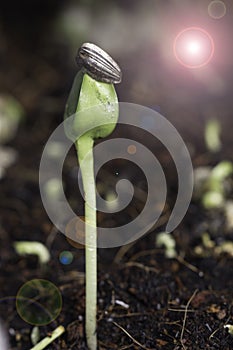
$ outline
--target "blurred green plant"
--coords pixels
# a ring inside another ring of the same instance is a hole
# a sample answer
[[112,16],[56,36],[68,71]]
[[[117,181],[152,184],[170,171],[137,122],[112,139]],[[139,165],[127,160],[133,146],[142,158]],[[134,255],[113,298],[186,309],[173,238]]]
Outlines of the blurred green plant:
[[4,177],[7,168],[14,163],[17,157],[17,152],[13,148],[6,146],[1,146],[2,145],[9,142],[15,137],[20,123],[24,117],[24,111],[21,105],[13,96],[5,94],[0,94],[0,174],[0,179]]
[[0,95],[0,144],[3,144],[8,142],[12,140],[15,136],[18,129],[18,127],[24,116],[24,110],[22,106],[14,97],[10,95],[9,95],[4,94]]
[[225,198],[225,189],[224,182],[229,176],[233,174],[233,164],[229,161],[222,161],[213,168],[207,181],[206,185],[207,191],[203,194],[202,201],[203,206],[207,209],[219,208],[224,206]]
[[233,325],[231,324],[227,324],[223,326],[225,327],[224,328],[228,329],[229,334],[232,336],[233,336]]
[[224,208],[226,203],[227,193],[227,182],[229,178],[233,173],[233,163],[226,160],[219,163],[212,169],[209,167],[200,167],[195,169],[194,176],[194,197],[201,200],[203,206],[207,209],[211,209]]
[[156,235],[156,245],[159,247],[164,247],[165,249],[165,256],[170,259],[177,257],[176,247],[176,243],[174,238],[171,233],[167,232],[161,232]]
[[218,152],[221,148],[222,144],[221,143],[220,136],[221,130],[221,126],[220,122],[216,119],[209,119],[207,122],[205,129],[205,133],[204,138],[205,136],[205,141],[207,148],[210,152]]
[[65,331],[64,327],[60,325],[60,326],[57,327],[50,335],[46,337],[34,346],[29,350],[42,350],[44,349],[56,339],[62,335]]
[[42,242],[32,241],[15,241],[13,245],[18,255],[24,256],[27,255],[36,255],[38,258],[39,262],[41,265],[42,266],[48,263],[50,259],[50,255],[49,251],[46,246],[41,243]]

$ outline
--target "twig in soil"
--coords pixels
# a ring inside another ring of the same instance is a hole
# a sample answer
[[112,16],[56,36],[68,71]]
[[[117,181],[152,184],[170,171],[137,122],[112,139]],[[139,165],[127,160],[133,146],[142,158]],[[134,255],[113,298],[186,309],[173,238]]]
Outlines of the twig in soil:
[[183,343],[183,338],[186,322],[188,310],[190,304],[193,299],[197,293],[198,291],[198,289],[196,289],[189,300],[188,301],[186,305],[185,310],[183,322],[182,329],[180,337],[180,341],[183,348],[184,349],[186,350],[186,348]]
[[211,333],[210,337],[209,335],[209,340],[211,340],[215,335],[218,331],[222,329],[222,327],[217,327],[219,328],[215,329],[215,331]]
[[[213,336],[214,338],[214,336],[218,331],[222,329],[222,326],[220,327],[219,327],[213,331],[209,337],[209,341]],[[226,328],[228,325],[227,324],[231,318],[231,317],[230,315],[226,321],[226,325],[224,326],[223,327]]]
[[45,244],[49,250],[50,250],[55,239],[57,235],[58,231],[58,229],[54,226],[53,226],[49,233]]
[[[114,263],[119,263],[130,249],[135,245],[138,240],[136,240],[133,242],[128,244],[121,247],[118,251],[114,258]],[[168,215],[166,214],[165,213],[147,233],[148,234],[153,231],[157,228],[161,226],[167,221]],[[153,252],[157,252],[158,250],[159,249],[155,249],[151,250],[148,250],[144,251],[147,253],[143,254],[141,255],[144,255],[151,254],[153,250]],[[131,258],[131,260],[136,260],[132,258]],[[141,253],[145,253],[143,252],[138,253],[140,254]]]
[[176,257],[177,261],[179,262],[188,268],[192,271],[198,274],[200,276],[198,277],[203,277],[204,275],[205,274],[201,271],[195,266],[191,264],[186,261],[185,261],[183,257],[179,255],[179,256]]
[[65,331],[65,328],[62,326],[58,326],[51,334],[51,335],[46,337],[38,343],[32,348],[29,350],[43,350],[45,348],[57,338],[62,335]]
[[114,258],[114,263],[116,263],[116,264],[120,262],[124,256],[130,249],[135,243],[136,242],[131,242],[133,243],[130,243],[121,247],[118,251]]
[[194,310],[187,310],[186,308],[184,309],[180,309],[168,308],[168,311],[181,312],[191,312],[189,313],[194,312],[196,311]]
[[129,344],[131,345],[124,346],[118,349],[121,350],[125,350],[130,348],[135,345],[133,344]]
[[139,346],[143,349],[146,350],[156,350],[151,348],[150,349],[146,347],[142,344],[139,342],[134,338],[121,326],[115,322],[113,322],[113,324],[123,331],[135,344]]
[[[127,345],[125,345],[119,348],[116,344],[116,346],[112,344],[111,345],[111,349],[122,350],[124,350],[132,348],[134,345],[134,343]],[[106,348],[108,350],[109,350],[109,344],[106,344],[99,340],[100,350],[102,350]]]
[[124,266],[129,267],[137,267],[146,271],[147,272],[151,272],[149,271],[153,272],[158,273],[161,271],[157,269],[156,268],[144,265],[142,263],[132,262],[127,262],[129,263],[125,263]]
[[141,257],[147,256],[150,255],[154,255],[160,251],[162,251],[162,249],[161,249],[155,248],[157,249],[151,249],[137,252],[137,253],[133,255],[130,259],[130,261],[134,261]]
[[153,313],[149,312],[142,313],[138,312],[134,312],[136,313],[120,314],[121,315],[113,314],[112,313],[112,317],[115,318],[119,318],[134,317],[143,316],[147,315],[151,315]]

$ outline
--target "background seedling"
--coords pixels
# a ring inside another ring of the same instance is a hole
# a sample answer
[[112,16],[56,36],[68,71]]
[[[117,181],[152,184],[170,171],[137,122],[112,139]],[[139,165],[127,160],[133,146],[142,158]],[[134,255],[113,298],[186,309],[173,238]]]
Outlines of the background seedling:
[[226,186],[227,180],[233,173],[233,165],[231,161],[225,160],[220,162],[212,169],[208,167],[200,167],[195,170],[194,174],[195,182],[194,191],[194,195],[197,199],[201,199],[201,201],[205,209],[209,210],[213,209],[224,208],[226,201],[227,193],[226,188],[230,186]]
[[14,242],[14,247],[17,253],[18,254],[22,256],[29,255],[35,255],[37,256],[39,261],[42,266],[48,263],[50,259],[50,255],[49,251],[46,246],[41,243],[42,242],[32,241],[17,241],[19,242]]
[[232,336],[233,336],[233,325],[229,324],[225,325],[224,324],[224,328],[228,329],[229,334]]
[[221,131],[221,126],[220,122],[216,119],[209,119],[207,122],[205,130],[205,136],[204,134],[205,139],[205,143],[207,148],[210,152],[219,152],[222,146],[220,137]]

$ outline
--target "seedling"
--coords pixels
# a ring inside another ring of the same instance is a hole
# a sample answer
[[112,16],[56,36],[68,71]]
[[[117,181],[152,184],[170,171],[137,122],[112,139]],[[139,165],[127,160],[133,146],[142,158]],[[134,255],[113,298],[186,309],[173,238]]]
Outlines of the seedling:
[[[113,83],[121,82],[121,72],[119,67],[113,59],[105,52],[94,44],[84,43],[79,49],[76,61],[80,69],[75,78],[67,103],[65,111],[65,118],[75,114],[73,121],[72,130],[78,136],[75,142],[76,149],[82,177],[85,200],[85,250],[86,272],[86,316],[85,314],[87,344],[90,350],[96,350],[97,346],[96,325],[97,295],[97,229],[96,206],[96,192],[94,172],[93,146],[96,139],[106,137],[111,134],[115,127],[117,122],[119,113],[118,100]],[[98,119],[98,126],[94,127],[97,117]]]
[[233,172],[233,166],[232,162],[228,161],[222,161],[213,168],[207,181],[206,185],[207,189],[206,194],[205,192],[202,198],[202,200],[203,206],[207,209],[211,209],[224,207],[225,199],[226,196],[224,182]]
[[65,331],[65,330],[63,326],[58,326],[50,335],[46,337],[30,349],[31,350],[42,350],[44,349],[56,339],[62,335]]
[[196,198],[200,198],[205,209],[209,210],[214,209],[224,208],[226,206],[227,188],[226,183],[227,185],[227,180],[233,173],[233,163],[229,161],[225,160],[217,164],[214,168],[206,167],[200,167],[195,170],[195,181],[194,194]]
[[213,153],[216,152],[220,151],[222,145],[221,144],[220,134],[221,132],[221,126],[220,122],[216,119],[209,119],[207,122],[205,129],[205,143],[208,150]]
[[49,262],[50,258],[50,254],[48,250],[45,245],[44,246],[41,242],[33,241],[18,241],[14,242],[14,247],[18,255],[23,256],[29,255],[32,254],[37,256],[40,264],[42,265],[40,266],[44,266]]
[[224,324],[224,328],[227,328],[230,335],[233,336],[233,325],[229,324],[225,325]]
[[173,236],[170,233],[166,232],[162,232],[157,235],[156,236],[156,245],[159,247],[165,246],[165,255],[166,257],[171,259],[177,257],[176,247],[176,243]]

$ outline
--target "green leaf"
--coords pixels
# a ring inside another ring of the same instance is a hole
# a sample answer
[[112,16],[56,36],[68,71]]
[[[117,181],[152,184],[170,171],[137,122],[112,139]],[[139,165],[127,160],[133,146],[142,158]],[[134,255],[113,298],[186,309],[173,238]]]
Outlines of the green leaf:
[[74,130],[76,135],[84,135],[86,130],[91,129],[85,135],[93,139],[105,137],[111,134],[115,127],[117,123],[119,112],[118,99],[115,90],[114,85],[97,81],[90,77],[89,75],[85,74],[83,80],[80,92],[79,97],[76,113],[74,120]]

